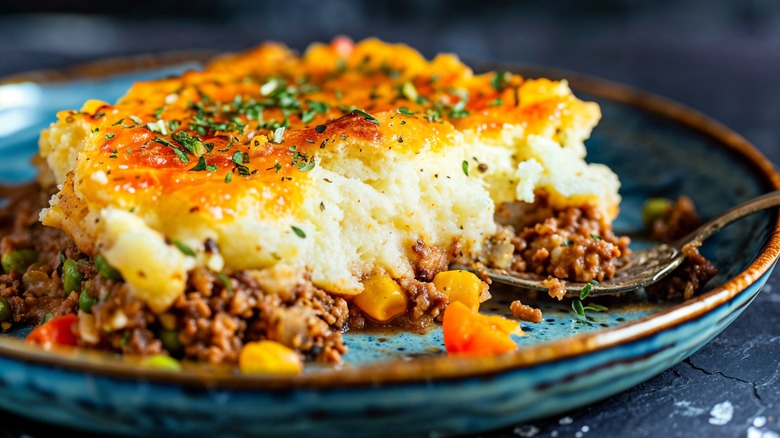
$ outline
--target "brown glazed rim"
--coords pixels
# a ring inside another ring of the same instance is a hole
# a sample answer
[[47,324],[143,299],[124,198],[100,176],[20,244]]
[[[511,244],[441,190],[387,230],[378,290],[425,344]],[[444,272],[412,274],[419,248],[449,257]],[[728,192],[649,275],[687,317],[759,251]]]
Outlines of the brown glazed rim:
[[[752,263],[734,278],[706,293],[659,313],[616,327],[521,349],[513,353],[489,357],[439,357],[423,358],[412,361],[395,361],[353,368],[348,366],[331,370],[294,376],[262,376],[242,375],[188,368],[181,372],[170,372],[146,368],[123,361],[115,355],[91,351],[47,352],[16,339],[3,339],[0,343],[0,355],[34,365],[57,367],[80,372],[130,381],[149,381],[198,388],[226,388],[250,390],[284,390],[296,388],[316,389],[360,387],[494,376],[515,369],[535,366],[591,353],[639,340],[699,317],[730,301],[769,270],[780,254],[780,218],[776,218],[770,240]],[[770,161],[744,138],[721,124],[699,112],[673,101],[620,84],[580,74],[551,69],[515,65],[481,64],[486,67],[527,73],[529,77],[566,78],[575,90],[638,108],[674,120],[711,138],[738,155],[774,190],[780,189],[780,176]],[[66,69],[17,74],[0,80],[0,84],[23,82],[59,82],[77,79],[96,78],[178,65],[187,62],[204,62],[214,57],[213,52],[195,51],[108,59]]]

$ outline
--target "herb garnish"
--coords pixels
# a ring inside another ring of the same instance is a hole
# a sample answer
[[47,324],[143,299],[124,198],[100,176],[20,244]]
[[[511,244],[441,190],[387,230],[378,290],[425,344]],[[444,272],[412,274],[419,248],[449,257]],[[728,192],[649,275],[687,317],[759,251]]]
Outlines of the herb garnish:
[[406,116],[416,118],[415,113],[411,111],[406,107],[401,107],[396,110],[396,113]]
[[302,123],[307,123],[311,121],[318,114],[327,114],[331,108],[327,104],[323,102],[311,101],[306,101],[309,109],[302,112],[301,117]]
[[380,126],[380,122],[375,117],[368,113],[360,109],[353,109],[351,112],[358,115],[362,116],[365,120],[371,123],[373,123]]
[[240,151],[236,151],[233,156],[231,160],[236,166],[236,168],[241,176],[246,176],[250,175],[250,171],[247,167],[243,165],[244,161],[244,154]]
[[182,242],[177,240],[173,240],[173,244],[184,254],[188,256],[195,257],[196,255],[194,251],[188,246]]
[[283,127],[276,128],[273,132],[273,136],[272,141],[275,143],[279,144],[283,142],[283,138],[285,131],[286,128],[282,126]]
[[467,160],[463,160],[462,163],[462,169],[463,173],[467,176],[469,176],[469,164]]
[[453,106],[449,113],[449,118],[463,118],[469,116],[469,111],[465,109],[467,101],[465,100],[461,100]]
[[105,135],[105,138],[108,140],[110,140],[114,138],[115,136],[115,134],[111,133],[109,133]]
[[491,86],[499,92],[504,90],[507,86],[511,80],[512,76],[511,72],[505,71],[497,71],[491,81]]
[[173,134],[172,138],[179,143],[186,149],[191,153],[196,156],[201,156],[210,151],[208,147],[201,141],[196,137],[191,137],[188,133],[183,131],[180,131]]
[[215,165],[207,165],[205,158],[201,155],[198,162],[195,167],[191,168],[190,171],[202,171],[206,170],[212,172],[216,172],[217,170],[217,166]]
[[292,224],[291,228],[296,235],[301,238],[305,238],[306,236],[306,235],[303,230],[293,225]]
[[183,163],[188,163],[189,159],[185,153],[174,145],[174,144],[167,140],[163,138],[159,137],[154,137],[153,141],[164,145],[170,147],[178,157]]
[[275,163],[274,166],[268,168],[265,170],[269,171],[273,169],[275,169],[275,173],[279,173],[279,172],[281,169],[281,164],[279,163]]
[[216,273],[217,276],[223,284],[225,288],[226,292],[228,296],[232,296],[235,294],[234,293],[230,279],[223,273]]
[[587,315],[584,312],[588,310],[598,312],[603,312],[608,310],[608,308],[604,306],[596,304],[583,305],[582,299],[583,300],[588,297],[592,290],[592,285],[598,285],[599,281],[593,280],[583,287],[580,292],[579,299],[574,299],[571,305],[572,309],[577,316],[579,321],[589,324]]
[[306,172],[314,168],[316,164],[314,157],[312,157],[308,160],[308,164],[304,161],[300,161],[302,162],[298,165],[298,169],[301,171]]
[[418,93],[413,83],[409,81],[407,81],[402,84],[401,88],[401,92],[402,96],[411,101],[416,101],[418,97]]

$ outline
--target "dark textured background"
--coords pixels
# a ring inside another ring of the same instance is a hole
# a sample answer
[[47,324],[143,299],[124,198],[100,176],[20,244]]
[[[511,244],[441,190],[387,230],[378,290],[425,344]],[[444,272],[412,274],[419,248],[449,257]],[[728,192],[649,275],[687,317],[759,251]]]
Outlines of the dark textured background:
[[[612,79],[677,100],[710,115],[748,138],[774,162],[780,162],[780,2],[775,0],[725,1],[692,0],[643,2],[630,0],[545,2],[545,7],[510,1],[387,1],[315,0],[272,2],[193,0],[182,4],[171,0],[143,1],[44,1],[0,0],[0,75],[44,68],[55,68],[109,56],[202,48],[224,50],[243,49],[270,38],[302,50],[311,41],[326,41],[341,33],[359,39],[370,36],[411,44],[427,56],[446,50],[471,60],[496,60],[568,69]],[[679,365],[619,395],[566,414],[481,435],[488,437],[687,436],[779,438],[780,428],[780,276],[778,272],[742,316],[713,341]],[[62,435],[64,431],[0,413],[0,436],[45,438]],[[727,401],[735,408],[732,419],[723,425],[712,424],[712,408]]]

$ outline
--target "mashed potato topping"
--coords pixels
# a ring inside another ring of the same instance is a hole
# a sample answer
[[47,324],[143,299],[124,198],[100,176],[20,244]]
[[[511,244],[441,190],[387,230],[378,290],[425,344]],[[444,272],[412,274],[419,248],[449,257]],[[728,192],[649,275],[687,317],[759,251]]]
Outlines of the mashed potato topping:
[[135,294],[157,312],[164,312],[184,290],[189,270],[199,267],[226,273],[275,267],[294,276],[308,272],[315,286],[344,297],[361,293],[365,277],[378,271],[397,279],[414,277],[415,242],[476,258],[496,228],[493,215],[498,204],[515,201],[533,202],[540,189],[552,205],[562,207],[587,204],[613,219],[619,203],[617,177],[604,165],[586,164],[584,142],[601,115],[597,104],[578,101],[565,82],[526,79],[502,71],[476,75],[453,55],[439,55],[430,62],[408,47],[367,40],[355,45],[343,39],[329,45],[313,44],[301,58],[279,44],[266,44],[248,52],[217,59],[200,72],[191,71],[176,77],[135,84],[115,105],[89,100],[80,111],[63,111],[40,139],[41,152],[60,189],[40,216],[44,224],[66,231],[81,251],[92,256],[101,254],[120,272]]

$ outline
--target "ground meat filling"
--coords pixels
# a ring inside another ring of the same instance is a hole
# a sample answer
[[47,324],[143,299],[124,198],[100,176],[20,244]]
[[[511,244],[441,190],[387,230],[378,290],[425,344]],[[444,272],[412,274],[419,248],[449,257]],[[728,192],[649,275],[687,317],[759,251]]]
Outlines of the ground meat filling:
[[7,330],[14,323],[22,323],[36,325],[49,318],[75,312],[79,294],[66,294],[62,286],[60,263],[60,254],[73,259],[78,258],[78,252],[70,239],[58,230],[42,226],[38,220],[38,211],[47,204],[50,195],[34,184],[21,187],[0,187],[0,196],[7,199],[7,203],[0,211],[0,253],[7,254],[21,250],[34,250],[37,259],[22,272],[14,271],[0,275],[0,298],[6,299],[11,311],[11,320],[2,322],[2,330]]
[[513,203],[500,205],[496,213],[496,219],[500,225],[497,234],[489,239],[485,253],[480,261],[490,267],[517,272],[525,272],[579,282],[601,281],[613,277],[616,269],[613,261],[627,252],[629,241],[627,237],[616,237],[607,218],[602,215],[599,209],[589,205],[559,209],[549,205],[547,196],[543,193],[537,193],[535,204]]
[[[680,267],[667,277],[657,283],[646,288],[649,295],[654,298],[669,301],[679,301],[686,300],[694,296],[710,280],[717,274],[717,268],[700,254],[698,250],[698,244],[687,244],[682,249],[685,259]],[[652,237],[658,240],[671,243],[686,236],[702,224],[693,202],[688,196],[681,196],[657,216],[651,219],[648,224]]]
[[[0,251],[5,254],[20,250],[34,250],[37,260],[22,270],[0,275],[0,298],[6,299],[11,311],[11,320],[2,322],[5,331],[15,323],[37,325],[51,317],[78,312],[80,291],[96,301],[87,312],[81,311],[77,331],[80,345],[130,354],[147,355],[167,352],[174,356],[216,363],[235,363],[242,346],[247,342],[264,339],[275,340],[301,352],[308,359],[337,363],[346,350],[341,331],[348,319],[348,306],[346,301],[317,288],[306,278],[286,290],[267,291],[260,284],[255,271],[240,271],[230,276],[219,276],[207,270],[197,269],[190,272],[187,288],[166,313],[157,315],[133,295],[124,282],[107,279],[98,274],[93,262],[85,255],[79,253],[71,239],[59,230],[42,226],[38,220],[38,212],[47,205],[50,195],[35,185],[0,189],[1,195],[9,200],[0,213]],[[65,293],[62,276],[62,263],[67,259],[78,261],[77,267],[83,278],[79,291]]]
[[241,271],[225,279],[231,283],[229,288],[216,274],[204,269],[197,269],[190,272],[187,291],[177,299],[166,313],[157,316],[130,294],[125,284],[97,277],[93,287],[104,299],[93,306],[95,326],[101,334],[95,346],[122,351],[128,354],[156,354],[164,349],[171,354],[215,364],[237,362],[239,352],[245,343],[265,339],[277,341],[300,352],[308,359],[326,362],[338,362],[346,350],[340,329],[346,324],[348,315],[347,303],[344,299],[331,296],[306,279],[284,293],[265,292],[258,283],[253,271]]
[[685,256],[683,263],[670,275],[659,282],[647,287],[647,293],[651,296],[660,299],[670,301],[680,301],[689,299],[695,295],[710,279],[714,278],[717,273],[717,268],[700,254],[695,244],[688,244],[683,247],[682,251]]
[[521,320],[534,323],[539,323],[543,321],[543,315],[541,310],[528,305],[524,304],[519,300],[514,300],[510,305],[510,309],[514,317]]
[[702,222],[695,208],[693,201],[688,196],[680,196],[667,208],[658,216],[650,219],[648,226],[651,238],[665,242],[673,242],[684,237],[702,224]]

